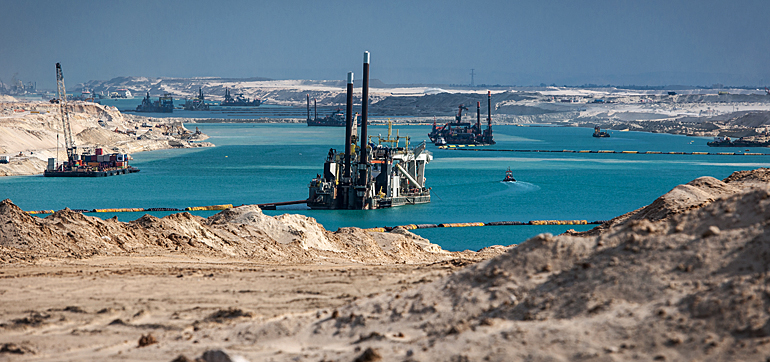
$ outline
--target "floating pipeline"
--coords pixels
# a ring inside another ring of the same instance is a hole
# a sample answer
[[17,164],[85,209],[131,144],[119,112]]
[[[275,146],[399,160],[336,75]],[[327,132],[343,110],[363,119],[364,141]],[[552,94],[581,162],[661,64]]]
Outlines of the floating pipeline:
[[589,223],[585,220],[534,220],[529,222],[530,225],[586,225]]
[[[233,207],[232,203],[223,205],[202,206],[188,207],[183,209],[175,208],[165,208],[161,207],[151,208],[115,208],[93,209],[72,209],[71,211],[82,213],[110,213],[133,212],[142,212],[165,211],[179,212],[180,211],[198,211],[221,210],[225,210]],[[26,211],[26,213],[31,215],[42,214],[53,214],[55,210],[36,210],[34,211]]]
[[408,230],[435,228],[469,227],[492,226],[504,226],[527,225],[600,225],[605,223],[607,221],[595,221],[589,222],[586,220],[534,220],[525,222],[517,221],[506,221],[486,222],[452,223],[430,224],[410,224],[391,227],[388,226],[365,229],[366,231],[375,232],[388,232],[397,228],[402,228]]
[[52,214],[56,211],[52,210],[38,210],[34,211],[27,211],[26,213],[31,215],[40,214]]
[[173,208],[146,208],[145,211],[184,211],[183,209]]
[[106,209],[94,209],[89,212],[100,213],[109,213],[128,212],[142,212],[146,210],[143,208],[108,208]]
[[203,206],[195,207],[188,207],[183,210],[187,211],[199,211],[220,210],[225,210],[230,208],[234,208],[232,204],[226,204],[222,205]]
[[439,224],[439,227],[446,227],[444,228],[453,227],[469,227],[484,226],[484,222],[471,222],[467,223],[445,223]]
[[445,146],[439,146],[438,149],[449,150],[488,152],[511,152],[534,153],[585,153],[608,154],[652,154],[675,155],[699,155],[738,156],[742,155],[747,156],[770,156],[770,153],[735,152],[679,152],[673,151],[669,152],[653,151],[625,151],[603,150],[529,150],[523,149],[519,150],[515,149],[498,149],[478,148],[468,149],[469,145],[449,145]]

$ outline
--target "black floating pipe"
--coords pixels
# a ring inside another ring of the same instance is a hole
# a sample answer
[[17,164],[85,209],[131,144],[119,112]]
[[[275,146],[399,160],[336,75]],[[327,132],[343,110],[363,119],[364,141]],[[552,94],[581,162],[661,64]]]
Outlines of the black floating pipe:
[[314,116],[315,118],[313,119],[317,120],[318,119],[317,108],[317,100],[318,99],[314,98]]
[[[367,140],[368,112],[368,106],[369,98],[368,94],[369,90],[369,72],[370,54],[367,50],[364,54],[363,75],[362,84],[363,82],[362,95],[362,115],[360,160],[360,164],[364,165],[368,164]],[[359,185],[366,185],[366,171],[365,167],[362,171],[361,177],[359,177]]]
[[346,125],[345,145],[344,150],[345,154],[344,177],[349,180],[351,173],[351,155],[352,149],[351,145],[352,141],[352,117],[353,95],[353,72],[348,72],[347,81],[347,93],[346,116],[345,115]]
[[308,124],[311,120],[310,115],[310,105],[309,94],[307,94],[307,118]]

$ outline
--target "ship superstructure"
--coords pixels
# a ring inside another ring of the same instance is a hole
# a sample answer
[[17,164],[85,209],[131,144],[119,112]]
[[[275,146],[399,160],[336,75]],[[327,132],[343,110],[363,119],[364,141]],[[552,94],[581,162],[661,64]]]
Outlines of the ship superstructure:
[[[376,137],[377,145],[367,136],[368,106],[369,53],[364,53],[364,69],[361,132],[360,137],[354,129],[355,122],[352,115],[353,73],[348,73],[347,94],[346,128],[345,140],[342,151],[330,149],[324,163],[323,174],[319,174],[310,183],[307,204],[311,209],[376,209],[404,205],[430,202],[430,188],[426,188],[425,167],[432,159],[432,154],[425,149],[425,142],[412,149],[409,145],[408,137],[392,136],[392,128],[390,124],[387,138]],[[402,139],[406,141],[404,147],[399,146]]]

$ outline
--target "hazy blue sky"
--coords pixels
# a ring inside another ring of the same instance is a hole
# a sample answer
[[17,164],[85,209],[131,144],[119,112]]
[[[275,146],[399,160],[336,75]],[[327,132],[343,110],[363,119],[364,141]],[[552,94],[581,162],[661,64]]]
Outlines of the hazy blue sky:
[[368,49],[372,54],[371,77],[390,83],[470,83],[470,68],[476,68],[476,83],[528,85],[543,83],[578,85],[587,83],[638,84],[748,85],[770,84],[770,0],[630,1],[418,1],[311,1],[289,0],[251,1],[44,1],[0,0],[0,78],[7,83],[16,72],[23,81],[37,81],[39,87],[54,87],[56,62],[61,62],[68,86],[94,79],[105,80],[120,76],[179,77],[208,76],[290,79],[344,79],[347,71],[361,72],[362,53]]

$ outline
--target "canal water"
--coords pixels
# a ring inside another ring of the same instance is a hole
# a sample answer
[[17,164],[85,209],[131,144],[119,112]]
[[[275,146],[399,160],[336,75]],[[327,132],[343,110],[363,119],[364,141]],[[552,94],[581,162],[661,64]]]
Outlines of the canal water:
[[[265,214],[298,213],[315,218],[329,230],[350,226],[363,228],[426,223],[521,221],[552,219],[606,220],[646,205],[676,186],[702,176],[725,178],[735,171],[770,166],[770,156],[667,155],[663,154],[550,153],[493,152],[442,150],[428,145],[435,159],[426,168],[427,185],[432,188],[432,203],[369,211],[335,210],[311,210],[297,204]],[[300,124],[192,124],[210,136],[216,147],[208,148],[164,150],[134,154],[132,165],[141,169],[140,173],[106,178],[45,178],[41,176],[0,177],[0,198],[9,198],[24,210],[118,208],[184,207],[224,204],[242,205],[307,199],[309,181],[320,172],[329,148],[341,149],[345,128],[310,127]],[[568,127],[538,127],[496,126],[494,130],[496,145],[484,149],[593,150],[684,152],[715,152],[706,145],[707,139],[663,134],[612,131],[612,138],[591,138],[593,129]],[[568,229],[587,230],[592,226],[492,226],[486,227],[423,229],[414,231],[449,250],[477,250],[485,246],[516,244],[542,232],[560,233]],[[402,135],[410,135],[414,145],[426,138],[431,126],[395,126]],[[115,216],[124,221],[135,219],[146,213],[101,214],[93,214],[104,218]],[[509,166],[518,182],[501,183]],[[372,126],[369,135],[387,134],[387,126]],[[193,214],[209,216],[216,212],[204,211]],[[163,217],[167,212],[148,212]],[[767,152],[761,148],[749,152]]]

